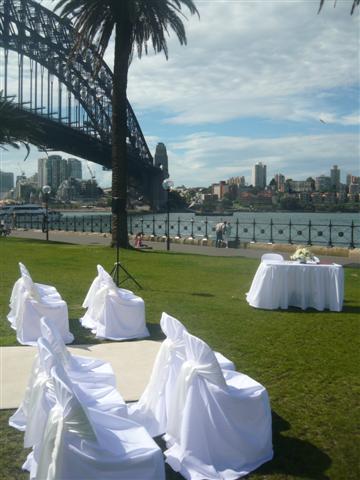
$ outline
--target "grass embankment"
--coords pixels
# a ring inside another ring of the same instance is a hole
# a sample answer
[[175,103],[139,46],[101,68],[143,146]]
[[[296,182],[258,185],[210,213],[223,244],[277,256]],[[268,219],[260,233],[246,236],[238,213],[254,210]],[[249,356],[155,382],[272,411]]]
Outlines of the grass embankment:
[[[244,299],[258,265],[258,260],[243,258],[225,258],[151,252],[121,251],[121,259],[124,265],[145,289],[138,291],[130,281],[124,285],[140,294],[145,299],[147,320],[154,338],[159,338],[158,323],[163,310],[181,320],[189,330],[235,362],[237,369],[253,377],[266,386],[270,396],[273,413],[274,460],[252,474],[252,478],[277,480],[294,479],[311,479],[354,480],[359,478],[359,453],[355,430],[359,417],[357,407],[359,361],[359,302],[360,270],[345,268],[345,303],[343,312],[317,312],[313,310],[264,311],[251,308]],[[0,297],[0,332],[3,346],[15,344],[15,336],[6,319],[8,301],[13,283],[19,276],[17,262],[22,261],[29,269],[35,281],[55,285],[69,306],[70,327],[76,338],[76,343],[94,342],[93,336],[79,326],[78,318],[82,313],[81,303],[96,272],[97,262],[110,270],[116,253],[108,247],[67,245],[8,238],[0,241],[1,268]],[[27,453],[22,448],[22,434],[6,426],[10,411],[3,411],[0,418],[1,432],[0,478],[8,480],[29,478],[19,468]],[[168,470],[167,479],[181,478]]]

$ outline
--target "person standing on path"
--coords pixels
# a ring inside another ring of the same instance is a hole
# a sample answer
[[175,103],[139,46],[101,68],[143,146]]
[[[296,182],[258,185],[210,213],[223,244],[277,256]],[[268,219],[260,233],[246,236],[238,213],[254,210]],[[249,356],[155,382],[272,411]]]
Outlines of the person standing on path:
[[228,248],[228,243],[231,236],[231,227],[230,223],[224,222],[223,235],[223,240],[225,244],[225,247]]
[[223,237],[224,229],[225,231],[227,222],[225,221],[217,224],[215,228],[216,236],[216,241],[215,246],[216,248],[220,248],[222,247]]

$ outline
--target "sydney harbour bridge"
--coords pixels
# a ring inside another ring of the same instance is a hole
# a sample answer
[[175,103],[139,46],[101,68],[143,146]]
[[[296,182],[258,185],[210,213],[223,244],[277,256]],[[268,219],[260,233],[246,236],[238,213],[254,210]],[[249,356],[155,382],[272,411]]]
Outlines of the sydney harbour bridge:
[[[61,18],[35,1],[29,0],[0,0],[0,55],[4,55],[1,62],[0,83],[4,96],[10,98],[34,124],[40,126],[40,140],[47,149],[61,151],[99,164],[106,168],[111,168],[111,124],[112,72],[105,62],[99,58],[92,47],[85,48],[81,54],[76,55],[72,54],[72,48],[76,41],[77,35],[70,22]],[[128,101],[127,114],[128,138],[127,136],[129,181],[138,187],[153,207],[157,208],[163,199],[161,184],[165,173],[153,163],[153,159],[130,103]],[[16,66],[8,60],[11,54],[16,56]],[[94,75],[95,65],[100,62],[98,73]]]

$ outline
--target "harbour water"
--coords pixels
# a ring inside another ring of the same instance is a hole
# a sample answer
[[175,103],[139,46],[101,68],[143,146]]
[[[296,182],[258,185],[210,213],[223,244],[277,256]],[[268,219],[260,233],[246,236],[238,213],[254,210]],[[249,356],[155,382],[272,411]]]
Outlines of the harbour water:
[[[225,220],[230,223],[231,229],[230,240],[244,242],[250,241],[263,242],[297,243],[308,244],[360,247],[360,219],[358,213],[323,213],[301,212],[236,212],[231,216],[200,216],[189,213],[170,213],[170,236],[214,239],[215,235],[215,227],[218,222]],[[56,230],[111,232],[111,212],[78,212],[64,211],[60,221],[50,222],[50,228]],[[142,232],[146,235],[163,236],[167,231],[167,213],[157,214],[133,214],[128,217],[129,232],[133,234]]]

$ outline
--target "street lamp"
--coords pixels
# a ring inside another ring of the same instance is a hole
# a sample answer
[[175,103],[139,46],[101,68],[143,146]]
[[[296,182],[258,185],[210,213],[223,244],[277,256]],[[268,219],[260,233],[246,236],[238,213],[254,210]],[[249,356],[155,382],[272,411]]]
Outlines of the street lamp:
[[174,182],[173,181],[169,179],[165,179],[162,183],[162,187],[167,193],[167,251],[171,250],[170,249],[170,214],[169,197],[169,193],[174,184]]
[[49,195],[51,191],[51,187],[48,185],[44,185],[42,188],[42,192],[44,196],[45,204],[45,215],[43,221],[43,232],[46,233],[46,241],[50,240],[49,239],[49,231],[48,212],[48,207]]

